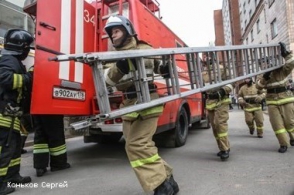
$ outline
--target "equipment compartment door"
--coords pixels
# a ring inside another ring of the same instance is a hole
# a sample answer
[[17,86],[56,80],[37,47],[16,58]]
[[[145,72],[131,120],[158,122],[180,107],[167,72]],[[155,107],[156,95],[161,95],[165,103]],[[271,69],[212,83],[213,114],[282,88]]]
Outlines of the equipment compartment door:
[[62,62],[56,62],[48,61],[48,58],[53,57],[58,54],[70,54],[77,53],[94,52],[94,40],[95,28],[94,21],[95,11],[94,7],[82,0],[39,0],[37,4],[35,44],[36,46],[32,100],[31,111],[34,114],[54,114],[77,115],[87,115],[91,114],[91,101],[95,93],[91,68],[87,65],[77,62],[70,61]]

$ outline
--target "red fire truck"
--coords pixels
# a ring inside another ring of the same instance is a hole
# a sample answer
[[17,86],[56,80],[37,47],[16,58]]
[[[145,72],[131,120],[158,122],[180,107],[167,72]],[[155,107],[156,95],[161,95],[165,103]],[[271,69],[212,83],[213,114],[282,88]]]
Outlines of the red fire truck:
[[[138,38],[147,42],[155,48],[165,48],[186,47],[185,43],[164,24],[161,20],[159,4],[156,0],[98,0],[90,2],[79,0],[39,0],[37,1],[27,0],[24,7],[24,11],[33,17],[36,25],[35,42],[36,49],[35,54],[35,68],[31,112],[34,114],[62,114],[72,116],[92,116],[99,113],[95,96],[95,89],[93,83],[93,73],[88,65],[72,61],[56,62],[48,61],[48,58],[60,54],[68,54],[107,51],[111,50],[112,45],[103,29],[107,19],[112,15],[117,14],[123,15],[127,17],[131,20],[138,35]],[[178,147],[185,144],[188,134],[189,127],[195,124],[209,129],[209,123],[205,112],[203,95],[200,93],[165,103],[163,113],[159,120],[157,131],[159,141],[162,136],[171,146]],[[85,134],[85,142],[97,141],[101,143],[113,142],[117,142],[120,138],[122,134],[121,129],[121,118],[116,118],[90,126]],[[179,72],[179,79],[182,91],[189,90],[188,78],[189,76],[187,68],[183,62],[186,58],[183,54],[176,57],[177,63],[177,68]],[[116,110],[123,97],[116,92],[111,98],[111,108]],[[156,82],[159,94],[164,95],[167,91],[165,82],[158,80]]]

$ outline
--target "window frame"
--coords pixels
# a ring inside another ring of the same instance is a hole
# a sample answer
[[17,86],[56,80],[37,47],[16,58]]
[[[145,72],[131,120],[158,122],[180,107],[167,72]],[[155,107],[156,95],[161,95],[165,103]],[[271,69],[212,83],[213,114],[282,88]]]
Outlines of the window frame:
[[270,22],[271,30],[272,39],[274,39],[278,34],[277,20],[275,17],[271,23]]

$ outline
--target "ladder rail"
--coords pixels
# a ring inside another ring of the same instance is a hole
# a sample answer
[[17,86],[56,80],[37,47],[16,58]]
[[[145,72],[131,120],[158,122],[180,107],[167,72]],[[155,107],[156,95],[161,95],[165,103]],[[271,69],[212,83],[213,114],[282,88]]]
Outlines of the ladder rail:
[[[57,56],[52,60],[59,61],[73,60],[89,64],[92,68],[98,107],[99,107],[99,114],[89,117],[89,119],[72,124],[72,128],[77,128],[89,126],[93,123],[100,122],[121,116],[129,113],[146,109],[157,105],[161,105],[168,102],[195,94],[201,93],[252,77],[257,76],[264,73],[278,68],[282,66],[283,59],[277,50],[281,47],[277,44],[270,44],[266,45],[246,46],[204,47],[206,48],[176,48],[136,50],[91,53],[64,55]],[[110,62],[114,62],[121,59],[136,59],[137,71],[131,71],[136,90],[138,100],[138,104],[115,110],[110,109],[108,93],[103,72],[103,64]],[[161,62],[168,65],[168,69],[170,78],[162,78],[166,84],[165,94],[161,95],[158,99],[151,100],[147,74],[143,59],[150,58],[161,58]],[[204,69],[200,56],[201,53],[207,55],[206,66]],[[209,80],[208,84],[204,84],[203,70],[207,71]],[[184,56],[185,60],[180,57],[179,62],[188,69],[178,68],[177,62],[178,56]],[[188,88],[188,91],[181,88]],[[225,78],[222,77],[224,72]],[[183,79],[183,83],[179,81]]]
[[91,52],[78,54],[58,55],[49,59],[49,61],[69,61],[71,60],[76,61],[80,61],[86,63],[90,61],[96,60],[107,61],[109,62],[127,58],[133,58],[155,56],[171,55],[175,54],[200,53],[208,52],[217,51],[215,52],[230,50],[235,50],[253,48],[261,48],[265,47],[268,49],[270,46],[275,47],[279,47],[279,44],[267,44],[265,45],[251,45],[243,46],[245,45],[239,46],[228,46],[206,47],[194,47],[186,48],[188,47],[178,48],[167,48],[153,49],[135,50],[119,51],[97,52]]
[[239,81],[265,73],[265,72],[274,70],[278,68],[280,68],[280,66],[276,66],[278,67],[274,67],[264,70],[259,71],[261,72],[255,73],[251,73],[247,75],[241,76],[230,80],[224,81],[220,84],[210,85],[208,85],[204,87],[195,89],[188,91],[183,92],[180,94],[176,94],[159,98],[151,101],[131,106],[108,112],[109,113],[100,114],[93,116],[89,117],[88,119],[77,122],[71,124],[69,125],[75,129],[77,129],[84,128],[93,125],[92,121],[96,122],[100,122],[121,116],[129,113],[146,109],[154,106],[161,105],[164,103],[166,103],[174,100],[192,95],[196,93],[200,93],[214,89],[217,85],[218,87],[235,82]]

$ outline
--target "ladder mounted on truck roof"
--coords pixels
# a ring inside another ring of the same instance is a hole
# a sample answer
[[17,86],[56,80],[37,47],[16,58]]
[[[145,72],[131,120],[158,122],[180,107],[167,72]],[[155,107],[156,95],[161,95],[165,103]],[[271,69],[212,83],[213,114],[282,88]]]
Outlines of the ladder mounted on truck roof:
[[[89,53],[65,55],[60,55],[50,59],[56,61],[67,61],[72,60],[91,65],[93,73],[96,95],[100,113],[95,116],[90,117],[86,120],[70,124],[75,129],[80,129],[95,123],[121,116],[128,113],[145,109],[194,94],[203,92],[261,74],[281,67],[283,63],[283,59],[280,54],[280,46],[277,44],[268,44],[264,45],[252,45],[205,47],[169,48],[160,49],[138,50],[116,51]],[[103,65],[108,62],[113,62],[120,59],[126,59],[129,58],[135,58],[137,63],[138,73],[133,75],[138,99],[138,104],[120,109],[116,110],[111,110],[109,100],[108,90],[106,86],[103,71]],[[160,58],[163,63],[169,63],[170,78],[165,80],[168,92],[166,95],[155,100],[151,100],[148,85],[148,81],[144,64],[144,58]],[[208,67],[209,82],[205,83],[202,77],[203,66],[203,62],[200,58],[201,54],[209,58],[211,63]],[[220,64],[224,68],[227,80],[222,80],[221,75]],[[182,84],[179,78],[185,75],[189,78],[187,84]],[[183,62],[187,67],[187,71],[176,66]],[[189,87],[189,90],[182,91],[181,87]]]

